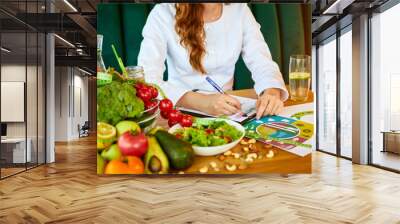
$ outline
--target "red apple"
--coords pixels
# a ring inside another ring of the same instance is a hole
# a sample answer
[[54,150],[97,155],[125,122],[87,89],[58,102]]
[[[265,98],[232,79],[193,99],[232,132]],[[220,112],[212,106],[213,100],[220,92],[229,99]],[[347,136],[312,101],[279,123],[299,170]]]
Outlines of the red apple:
[[146,153],[148,149],[148,141],[146,136],[142,133],[137,135],[133,135],[129,132],[126,132],[118,138],[118,146],[120,149],[121,153],[125,156],[135,156],[140,157]]

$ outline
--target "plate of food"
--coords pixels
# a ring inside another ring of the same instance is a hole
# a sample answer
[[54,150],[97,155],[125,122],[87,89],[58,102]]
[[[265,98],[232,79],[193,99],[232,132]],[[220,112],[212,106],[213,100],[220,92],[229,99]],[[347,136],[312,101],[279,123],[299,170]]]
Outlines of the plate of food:
[[241,141],[245,134],[245,130],[242,125],[234,121],[226,119],[220,118],[196,118],[191,127],[183,127],[179,124],[172,126],[169,130],[169,132],[179,138],[192,144],[192,146],[196,155],[205,156],[211,156],[220,154],[225,152],[237,145]]

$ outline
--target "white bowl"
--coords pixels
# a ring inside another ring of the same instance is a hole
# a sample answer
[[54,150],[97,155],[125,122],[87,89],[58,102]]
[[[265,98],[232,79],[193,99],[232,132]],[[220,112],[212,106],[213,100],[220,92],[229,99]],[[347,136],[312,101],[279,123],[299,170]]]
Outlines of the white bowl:
[[[216,118],[202,118],[200,119],[209,120],[216,120],[216,119],[225,121],[230,125],[234,126],[237,130],[241,131],[242,133],[241,137],[234,141],[230,143],[224,145],[216,146],[210,146],[206,147],[196,146],[194,145],[192,146],[196,155],[203,156],[212,156],[217,155],[223,153],[227,151],[235,146],[241,141],[245,134],[245,130],[243,126],[240,124],[234,121],[226,119]],[[169,129],[169,133],[173,134],[174,132],[183,127],[179,124],[176,124]]]

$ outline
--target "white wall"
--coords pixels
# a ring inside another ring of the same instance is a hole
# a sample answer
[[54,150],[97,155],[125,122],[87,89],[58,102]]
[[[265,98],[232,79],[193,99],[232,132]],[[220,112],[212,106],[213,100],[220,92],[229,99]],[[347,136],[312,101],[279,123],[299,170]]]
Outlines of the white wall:
[[[26,73],[25,69],[25,65],[11,64],[6,64],[1,66],[1,81],[11,81],[26,82],[25,77]],[[25,122],[11,122],[7,124],[7,137],[25,137]],[[27,103],[35,102],[35,110],[36,108],[36,88],[27,88]],[[34,121],[36,125],[37,117],[36,113],[27,113],[28,122]],[[36,73],[36,67],[28,66],[27,69],[28,74]],[[36,86],[36,80],[29,79],[29,86]],[[7,108],[1,108],[1,110],[7,110]],[[28,124],[28,128],[34,126]],[[29,129],[28,131],[28,138],[29,136]],[[32,106],[34,105],[29,105]],[[36,126],[35,127],[36,131]]]
[[[30,144],[32,158],[31,162],[36,162],[37,157],[39,159],[38,163],[43,163],[44,159],[45,141],[44,136],[45,132],[44,127],[45,123],[44,116],[44,94],[45,90],[43,89],[44,85],[44,75],[41,67],[29,66],[25,67],[25,64],[3,64],[1,67],[1,81],[11,81],[26,82],[26,107],[27,120],[23,122],[6,122],[7,126],[7,138],[25,138],[25,134],[29,140]],[[6,110],[10,108],[1,108],[1,110]],[[36,153],[39,153],[38,157]]]
[[54,115],[55,119],[55,141],[64,141],[68,139],[68,106],[69,108],[68,102],[69,98],[68,94],[69,92],[68,88],[70,83],[69,78],[68,67],[56,67],[55,70],[55,111]]
[[88,119],[88,78],[84,76],[85,75],[75,68],[67,67],[56,67],[55,74],[56,74],[55,108],[55,141],[67,141],[79,138],[78,125],[83,125]]

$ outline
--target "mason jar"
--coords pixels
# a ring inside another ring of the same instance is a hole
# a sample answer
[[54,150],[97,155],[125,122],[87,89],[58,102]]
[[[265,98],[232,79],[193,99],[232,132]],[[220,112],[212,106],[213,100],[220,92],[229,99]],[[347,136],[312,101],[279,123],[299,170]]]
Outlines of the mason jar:
[[133,79],[144,82],[144,70],[142,66],[127,66],[126,69],[128,76],[129,79]]

